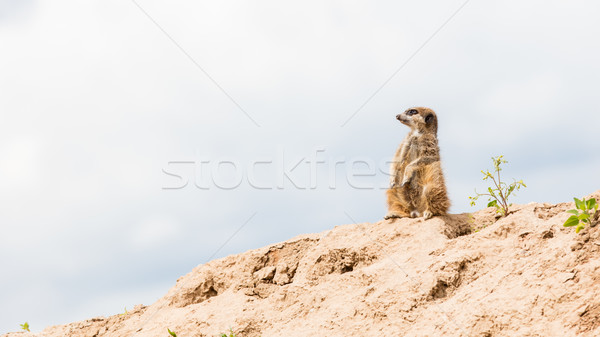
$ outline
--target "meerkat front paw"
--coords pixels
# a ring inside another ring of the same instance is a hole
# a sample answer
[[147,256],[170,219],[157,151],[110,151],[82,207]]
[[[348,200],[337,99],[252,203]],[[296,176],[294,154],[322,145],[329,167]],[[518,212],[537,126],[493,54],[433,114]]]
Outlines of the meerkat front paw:
[[397,218],[402,218],[402,215],[399,214],[394,212],[390,212],[384,216],[384,220],[387,220]]
[[404,175],[401,184],[401,186],[406,186],[404,185],[410,184],[415,174],[415,171],[411,170],[407,170]]
[[404,186],[410,183],[412,177],[407,175],[405,175],[402,181],[401,186]]
[[427,210],[423,212],[423,216],[425,220],[432,218],[433,215],[432,212],[431,212]]

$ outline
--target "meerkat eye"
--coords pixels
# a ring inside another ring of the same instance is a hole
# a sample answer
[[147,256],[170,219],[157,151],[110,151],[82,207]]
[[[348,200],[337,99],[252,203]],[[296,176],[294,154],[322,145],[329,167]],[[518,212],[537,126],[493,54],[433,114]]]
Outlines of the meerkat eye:
[[411,109],[407,111],[407,115],[411,116],[416,114],[418,113],[417,110],[413,109]]

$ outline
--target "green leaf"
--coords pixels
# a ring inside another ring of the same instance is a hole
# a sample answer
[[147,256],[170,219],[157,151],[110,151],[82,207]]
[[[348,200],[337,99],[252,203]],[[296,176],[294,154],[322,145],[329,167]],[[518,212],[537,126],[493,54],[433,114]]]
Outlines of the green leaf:
[[579,233],[581,229],[582,230],[584,227],[584,225],[580,225],[576,227],[576,233]]
[[566,211],[567,213],[576,214],[574,215],[579,215],[579,211],[575,209],[570,210]]
[[596,199],[594,198],[590,198],[592,199],[587,200],[586,204],[587,208],[588,209],[590,210],[594,208],[596,204]]
[[579,224],[579,220],[577,216],[573,215],[574,216],[569,217],[566,221],[563,226],[566,227],[570,227],[575,226]]
[[494,200],[490,201],[487,205],[487,207],[498,207],[497,202],[497,200]]
[[177,334],[173,332],[169,329],[167,329],[169,334],[174,337],[178,337],[175,335]]
[[512,193],[516,186],[515,184],[511,184],[509,188],[507,193],[507,197]]
[[577,209],[583,210],[585,206],[584,202],[583,201],[576,198],[574,198],[575,204]]
[[587,213],[581,213],[578,217],[579,220],[585,220],[589,219],[590,215]]

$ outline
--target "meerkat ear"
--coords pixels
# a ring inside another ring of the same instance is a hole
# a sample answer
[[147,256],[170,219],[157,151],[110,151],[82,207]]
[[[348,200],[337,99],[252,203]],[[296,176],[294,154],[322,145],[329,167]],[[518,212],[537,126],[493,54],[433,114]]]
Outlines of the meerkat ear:
[[435,118],[433,114],[430,114],[426,116],[425,120],[426,124],[430,124]]

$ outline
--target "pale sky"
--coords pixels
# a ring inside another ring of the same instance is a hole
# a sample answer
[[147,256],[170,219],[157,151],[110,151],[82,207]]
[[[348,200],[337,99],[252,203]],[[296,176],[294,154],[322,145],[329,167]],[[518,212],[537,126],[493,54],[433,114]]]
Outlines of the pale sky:
[[49,325],[120,313],[138,304],[150,305],[176,283],[176,279],[207,260],[254,249],[304,233],[320,232],[351,221],[378,222],[386,212],[384,194],[389,160],[408,129],[395,120],[396,114],[412,106],[427,106],[437,111],[443,167],[454,213],[474,211],[486,205],[469,206],[468,196],[486,187],[479,170],[491,168],[490,157],[503,154],[509,162],[502,172],[508,181],[523,179],[527,185],[512,202],[566,202],[599,189],[600,61],[600,4],[596,1],[357,1],[247,2],[149,1],[0,0],[0,313],[0,333],[17,330],[27,320],[35,332]]

